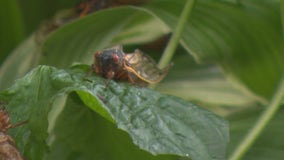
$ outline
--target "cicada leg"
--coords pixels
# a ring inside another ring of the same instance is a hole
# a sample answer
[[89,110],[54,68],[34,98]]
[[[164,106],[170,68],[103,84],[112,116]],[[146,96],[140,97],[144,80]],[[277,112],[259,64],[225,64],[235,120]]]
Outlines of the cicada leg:
[[135,82],[134,78],[131,74],[131,73],[127,71],[128,73],[128,79],[131,84],[135,84]]
[[107,101],[104,97],[98,94],[96,96],[104,103],[108,102]]
[[24,120],[24,121],[14,124],[9,125],[9,128],[14,128],[25,124],[28,123],[29,120]]
[[92,64],[89,68],[87,73],[87,77],[91,76],[94,72],[94,64]]

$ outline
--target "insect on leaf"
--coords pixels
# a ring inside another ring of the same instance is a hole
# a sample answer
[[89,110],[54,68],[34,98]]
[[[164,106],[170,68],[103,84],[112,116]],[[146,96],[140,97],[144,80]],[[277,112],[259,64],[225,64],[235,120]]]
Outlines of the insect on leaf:
[[145,54],[141,51],[138,49],[137,49],[133,52],[135,53],[126,54],[125,57],[125,66],[126,70],[132,73],[133,73],[142,80],[149,83],[157,83],[161,81],[166,75],[171,65],[170,65],[163,69],[162,70],[158,68],[156,62],[149,56]]

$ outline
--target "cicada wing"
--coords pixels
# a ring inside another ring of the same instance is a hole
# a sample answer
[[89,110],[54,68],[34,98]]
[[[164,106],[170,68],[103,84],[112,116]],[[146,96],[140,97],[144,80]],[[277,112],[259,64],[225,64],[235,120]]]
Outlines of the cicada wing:
[[156,62],[149,56],[145,54],[141,51],[137,49],[136,49],[134,53],[126,54],[125,57],[125,67],[127,71],[131,72],[141,79],[142,80],[149,83],[157,83],[161,81],[165,76],[167,74],[170,67],[170,65],[167,67],[163,69],[159,69],[157,66]]

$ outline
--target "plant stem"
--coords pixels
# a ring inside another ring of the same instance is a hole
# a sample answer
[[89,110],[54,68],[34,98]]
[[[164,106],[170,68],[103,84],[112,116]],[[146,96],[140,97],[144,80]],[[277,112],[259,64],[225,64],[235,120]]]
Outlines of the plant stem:
[[254,126],[247,135],[237,148],[235,150],[229,159],[230,160],[237,160],[241,159],[251,146],[261,133],[272,118],[279,108],[284,96],[284,78],[283,76],[278,87],[272,99],[266,109],[259,118],[255,125]]
[[165,49],[163,54],[159,62],[158,66],[161,68],[163,68],[167,66],[171,60],[173,56],[178,44],[179,44],[179,41],[186,23],[191,12],[193,7],[196,0],[187,0],[185,4],[184,8],[182,12],[177,25],[169,42]]

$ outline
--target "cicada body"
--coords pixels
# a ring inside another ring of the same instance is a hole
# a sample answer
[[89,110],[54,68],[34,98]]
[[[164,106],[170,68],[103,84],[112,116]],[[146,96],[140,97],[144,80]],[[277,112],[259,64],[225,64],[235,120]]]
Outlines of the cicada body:
[[122,49],[122,46],[118,46],[111,48],[96,52],[94,56],[94,63],[91,68],[99,75],[109,80],[113,79],[119,81],[127,81],[131,83],[144,86],[149,83],[157,83],[161,81],[165,76],[167,74],[170,67],[166,67],[166,68],[162,70],[158,68],[154,60],[150,57],[139,50],[135,50],[134,53],[125,54]]
[[0,159],[3,160],[24,160],[24,159],[21,154],[18,150],[13,139],[6,133],[8,129],[23,124],[23,122],[15,125],[11,125],[9,121],[9,116],[5,108],[4,107],[0,109]]

